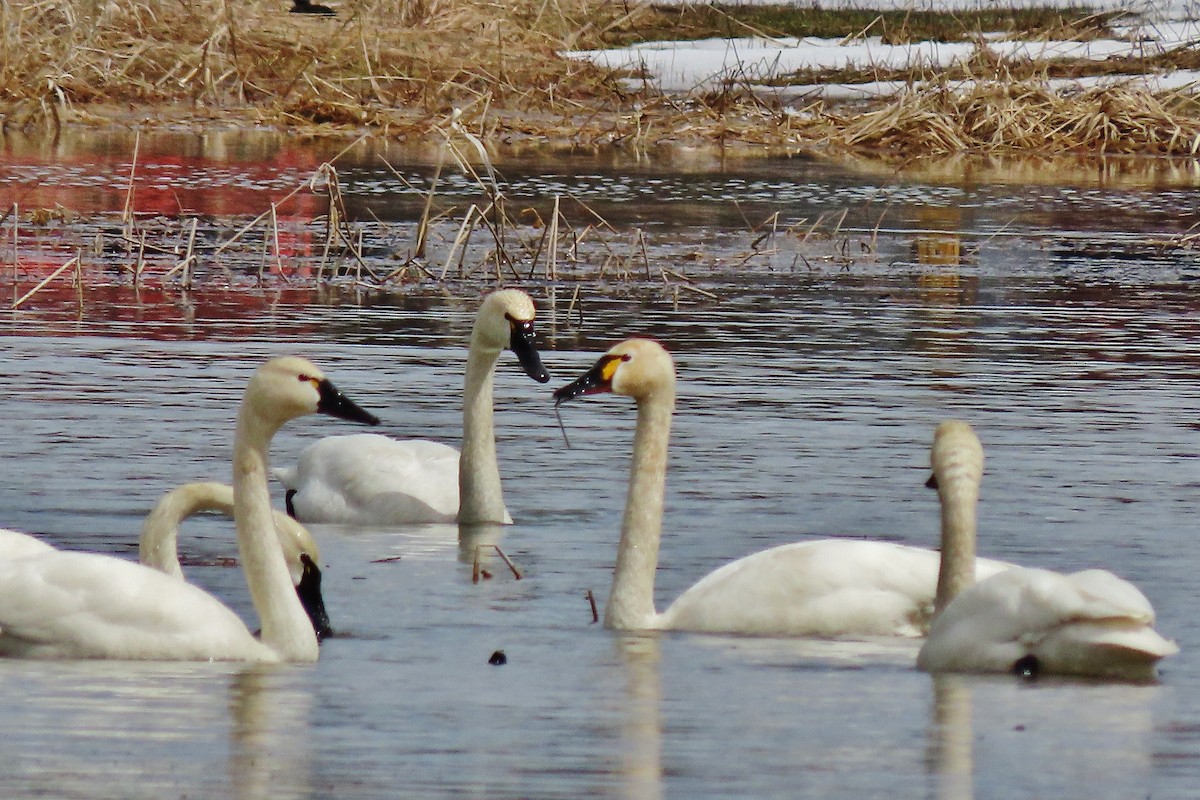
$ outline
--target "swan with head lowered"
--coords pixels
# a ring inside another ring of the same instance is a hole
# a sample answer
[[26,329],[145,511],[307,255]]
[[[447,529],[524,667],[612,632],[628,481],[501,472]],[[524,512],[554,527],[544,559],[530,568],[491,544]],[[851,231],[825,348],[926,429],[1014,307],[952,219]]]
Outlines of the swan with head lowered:
[[[660,614],[654,606],[654,585],[662,523],[669,433],[675,401],[675,371],[671,357],[658,343],[645,339],[631,339],[614,346],[583,377],[553,393],[558,403],[583,395],[606,392],[632,397],[637,403],[637,420],[627,498],[612,585],[605,613],[605,626],[617,629],[670,629],[701,632],[777,636],[923,636],[932,617],[940,557],[936,551],[887,542],[834,538],[788,544],[757,552],[721,567],[696,583]],[[979,471],[963,473],[968,489],[946,498],[951,507],[943,510],[943,539],[969,540],[974,566],[981,578],[1008,568],[1009,564],[974,558],[975,508]]]
[[487,295],[479,309],[470,340],[464,383],[462,453],[445,444],[424,440],[397,440],[381,435],[367,434],[325,437],[302,450],[295,468],[275,470],[275,475],[285,487],[289,512],[303,522],[380,525],[419,523],[512,523],[504,503],[493,424],[493,386],[495,369],[502,350],[510,347],[527,375],[542,384],[549,380],[534,344],[534,303],[525,292],[511,288]]
[[[183,575],[178,554],[178,530],[183,521],[195,514],[212,511],[234,517],[233,490],[230,485],[214,482],[194,482],[181,485],[163,495],[145,519],[139,541],[139,561],[183,581]],[[316,541],[304,526],[286,514],[276,510],[273,515],[275,529],[293,584],[319,640],[333,634],[321,591],[321,572],[318,566],[320,556]]]
[[235,613],[207,592],[148,566],[101,554],[53,550],[0,563],[0,655],[29,658],[98,658],[152,660],[218,660],[264,662],[309,662],[318,659],[317,637],[292,584],[274,526],[267,479],[269,443],[277,430],[290,419],[316,412],[376,425],[378,420],[341,394],[311,362],[294,356],[271,359],[257,370],[247,386],[238,414],[233,451],[233,496],[240,560],[263,633],[257,639]]
[[[936,616],[918,656],[918,667],[929,672],[1016,672],[1023,675],[1050,674],[1137,680],[1153,680],[1158,660],[1178,652],[1178,646],[1154,631],[1155,613],[1149,601],[1134,585],[1105,570],[1091,569],[1066,575],[1043,569],[1017,567],[978,581],[970,566],[970,553],[945,547],[941,563]],[[969,424],[951,420],[937,427],[933,453],[934,465],[949,449],[981,448]],[[931,482],[941,494],[949,490],[936,472]]]

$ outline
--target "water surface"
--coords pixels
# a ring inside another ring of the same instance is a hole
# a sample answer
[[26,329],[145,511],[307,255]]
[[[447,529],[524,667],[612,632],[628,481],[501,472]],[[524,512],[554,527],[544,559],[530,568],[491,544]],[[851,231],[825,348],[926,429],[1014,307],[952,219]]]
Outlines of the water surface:
[[[898,222],[874,259],[790,269],[782,259],[708,277],[720,301],[667,291],[653,283],[587,284],[580,303],[571,286],[532,282],[550,387],[531,383],[506,354],[497,378],[499,449],[514,526],[492,533],[524,573],[520,581],[488,555],[489,579],[471,583],[471,551],[447,525],[372,530],[317,526],[334,637],[313,666],[0,662],[0,767],[6,797],[720,797],[1191,797],[1200,768],[1200,630],[1190,611],[1195,601],[1199,387],[1194,259],[1183,253],[1136,254],[1146,237],[1182,229],[1198,207],[1194,190],[1097,189],[1069,204],[1059,188],[980,186],[980,207],[959,209],[964,187],[928,185],[893,203]],[[132,557],[141,517],[161,492],[185,480],[224,477],[236,402],[250,372],[267,355],[298,351],[318,361],[345,391],[384,418],[383,432],[458,442],[458,398],[474,292],[408,290],[160,288],[143,297],[121,283],[90,289],[81,315],[69,293],[3,317],[3,525],[38,532],[57,544]],[[634,409],[622,398],[587,398],[562,408],[573,449],[564,447],[547,391],[573,378],[612,342],[634,333],[659,337],[675,353],[680,379],[657,594],[660,606],[724,561],[777,544],[838,533],[933,546],[937,528],[936,497],[923,487],[933,426],[951,415],[975,424],[987,451],[979,549],[989,556],[1065,570],[1103,565],[1136,582],[1158,608],[1161,630],[1183,647],[1152,687],[1009,678],[932,678],[913,669],[916,644],[815,642],[687,635],[617,635],[592,623],[585,592],[606,598],[628,467]],[[762,178],[703,175],[683,211],[665,199],[630,205],[671,231],[655,255],[702,245],[713,258],[735,258],[749,238],[714,185]],[[210,565],[235,552],[229,524],[205,516],[184,531],[191,576],[253,620],[238,570]],[[916,245],[939,206],[956,208],[953,229],[980,235],[1015,214],[1023,220],[1017,235],[987,239],[951,265],[920,259]],[[749,169],[820,205],[847,192],[849,176],[772,161]],[[272,457],[286,464],[314,437],[358,430],[330,419],[294,421],[277,438]],[[803,199],[766,201],[803,217]],[[392,212],[396,225],[412,224],[402,196]],[[377,193],[347,180],[350,193],[368,203]],[[623,181],[638,192],[646,176],[633,169]],[[527,185],[561,180],[559,165]],[[90,195],[67,180],[64,197]],[[1047,195],[1045,216],[1029,199]],[[509,663],[487,664],[496,649]]]

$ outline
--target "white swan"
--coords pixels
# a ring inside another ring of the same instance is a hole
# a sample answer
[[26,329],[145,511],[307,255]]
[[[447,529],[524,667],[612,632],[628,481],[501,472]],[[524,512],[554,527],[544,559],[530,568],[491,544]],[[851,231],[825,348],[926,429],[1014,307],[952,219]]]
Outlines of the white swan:
[[56,549],[52,545],[32,535],[25,533],[8,529],[0,529],[0,561],[13,560],[46,553]]
[[[1066,575],[1042,569],[1014,568],[976,582],[964,554],[946,551],[939,581],[939,611],[918,656],[918,668],[932,672],[1017,672],[1023,674],[1053,674],[1143,680],[1153,679],[1157,660],[1178,652],[1178,646],[1154,631],[1155,612],[1138,588],[1107,571],[1093,569]],[[935,436],[934,459],[936,465],[940,450],[968,438],[979,444],[968,424],[951,420],[940,425]],[[945,491],[938,476],[939,493]]]
[[[833,539],[787,544],[753,554],[723,566],[696,583],[662,613],[656,612],[653,597],[662,519],[668,439],[675,398],[675,371],[670,355],[659,345],[646,339],[631,339],[614,346],[585,376],[553,393],[559,403],[581,395],[603,392],[628,395],[637,401],[637,421],[627,499],[612,586],[605,613],[605,626],[618,629],[671,629],[718,633],[801,636],[923,636],[932,612],[940,558],[938,552],[887,542]],[[943,538],[974,540],[974,496],[966,492],[957,497],[958,505],[943,515]],[[978,560],[979,575],[988,576],[1009,566],[1001,562]]]
[[[139,542],[139,562],[183,580],[177,549],[179,525],[187,518],[198,513],[213,511],[234,517],[233,490],[230,485],[213,482],[193,482],[178,486],[162,496],[144,520]],[[320,559],[317,543],[305,527],[285,513],[273,511],[274,527],[296,591],[319,640],[333,634],[321,591],[321,573],[317,564]]]
[[373,424],[379,421],[340,394],[315,366],[301,358],[285,357],[272,359],[258,369],[248,385],[238,415],[233,454],[233,490],[240,559],[262,628],[261,640],[255,638],[234,612],[200,588],[141,564],[99,554],[56,550],[0,563],[0,655],[33,658],[95,658],[160,660],[315,661],[318,656],[317,638],[295,592],[274,529],[267,480],[267,450],[273,434],[285,421],[314,411]]
[[488,294],[479,309],[470,340],[464,387],[462,455],[447,445],[425,440],[397,440],[374,434],[326,437],[305,448],[294,469],[277,469],[274,474],[286,487],[289,512],[302,521],[377,525],[416,523],[512,523],[503,500],[493,424],[493,379],[498,358],[506,346],[514,352],[527,375],[541,383],[549,380],[534,344],[534,303],[524,291],[509,289]]

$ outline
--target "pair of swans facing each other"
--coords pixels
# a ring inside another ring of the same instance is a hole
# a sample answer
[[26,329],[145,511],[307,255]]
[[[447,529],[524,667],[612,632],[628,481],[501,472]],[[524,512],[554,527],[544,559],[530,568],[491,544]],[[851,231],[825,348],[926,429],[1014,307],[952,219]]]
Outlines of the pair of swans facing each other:
[[378,525],[433,523],[512,523],[504,503],[494,433],[493,385],[496,366],[504,348],[512,349],[526,375],[542,384],[549,380],[534,343],[535,306],[527,293],[510,288],[491,293],[482,302],[472,330],[464,378],[462,453],[445,444],[424,440],[398,440],[375,434],[324,437],[302,450],[295,467],[275,469],[274,475],[285,487],[289,513],[303,522]]
[[1097,570],[1066,576],[975,557],[976,508],[983,463],[982,447],[968,424],[945,422],[938,428],[930,459],[941,505],[942,552],[877,541],[831,539],[781,545],[729,563],[700,580],[660,614],[653,599],[661,531],[668,441],[675,400],[675,370],[670,356],[657,342],[633,338],[614,346],[582,377],[554,392],[559,404],[583,395],[608,392],[633,397],[638,407],[627,499],[605,620],[606,627],[625,630],[652,629],[776,636],[919,636],[929,633],[918,666],[929,671],[1007,672],[1011,670],[1142,680],[1154,677],[1155,662],[1179,649],[1153,630],[1154,612],[1141,591],[1110,573]]
[[0,655],[33,658],[99,658],[144,660],[218,660],[268,662],[310,662],[318,659],[318,637],[297,593],[278,537],[269,497],[267,455],[271,438],[286,421],[312,412],[375,425],[379,421],[340,393],[311,362],[296,357],[271,359],[257,370],[247,386],[238,414],[234,441],[232,498],[241,565],[261,624],[261,637],[255,637],[235,613],[207,592],[150,566],[96,553],[58,551],[46,545],[42,552],[0,561]]

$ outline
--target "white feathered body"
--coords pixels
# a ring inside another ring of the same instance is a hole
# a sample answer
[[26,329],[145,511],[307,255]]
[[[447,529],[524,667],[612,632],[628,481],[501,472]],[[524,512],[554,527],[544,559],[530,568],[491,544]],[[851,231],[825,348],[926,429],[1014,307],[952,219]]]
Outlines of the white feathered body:
[[136,660],[208,660],[279,661],[278,655],[253,637],[239,617],[204,590],[143,565],[102,554],[54,550],[0,564],[0,655],[27,658],[98,658]]
[[52,552],[56,549],[47,542],[29,534],[8,529],[0,529],[0,562]]
[[[926,634],[932,614],[940,560],[938,551],[885,542],[848,539],[830,539],[788,544],[760,551],[720,567],[687,590],[660,615],[657,627],[698,632],[827,637],[850,636],[897,636],[918,637]],[[979,558],[976,571],[981,580],[1012,566],[1001,562]]]
[[918,666],[925,671],[1008,672],[1023,658],[1034,657],[1039,673],[1152,681],[1157,660],[1178,652],[1178,646],[1154,631],[1155,613],[1148,599],[1130,583],[1105,570],[1089,570],[1066,575],[1043,569],[1018,568],[993,576],[958,595],[935,620],[918,657]]
[[459,509],[459,451],[447,445],[427,440],[397,440],[377,433],[324,437],[301,451],[296,468],[275,470],[275,476],[286,488],[295,492],[292,501],[297,518],[305,522],[359,524],[443,523],[456,521]]

